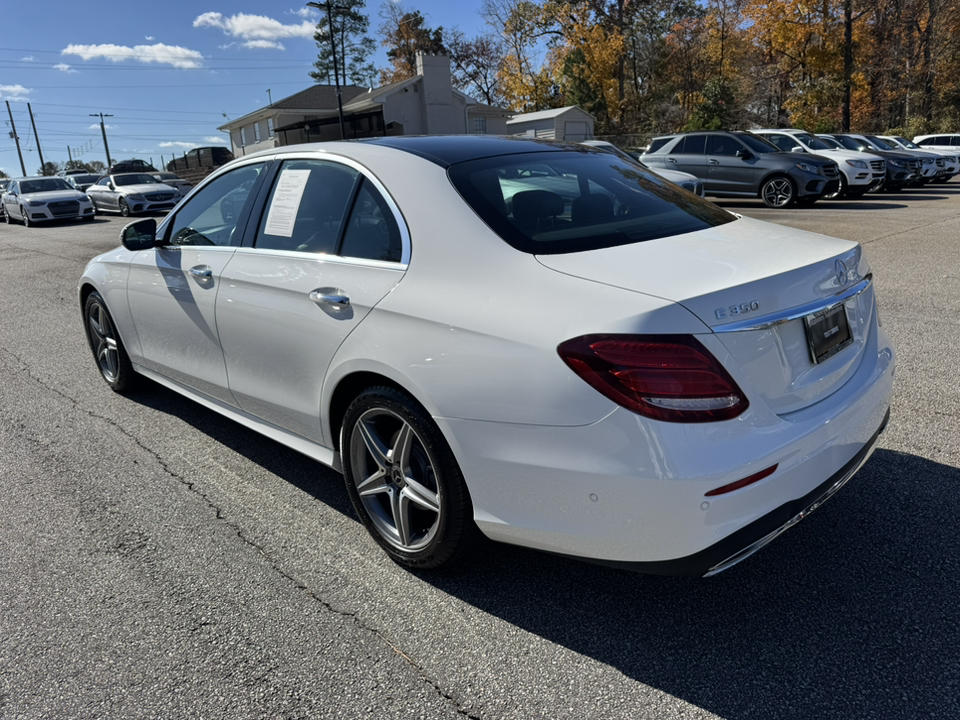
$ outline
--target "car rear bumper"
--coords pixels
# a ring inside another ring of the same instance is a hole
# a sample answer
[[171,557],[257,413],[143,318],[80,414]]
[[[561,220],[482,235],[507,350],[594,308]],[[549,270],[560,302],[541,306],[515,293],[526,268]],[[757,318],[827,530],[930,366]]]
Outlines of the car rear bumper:
[[[869,455],[889,413],[895,363],[893,350],[883,330],[877,327],[857,371],[840,389],[809,407],[779,417],[758,403],[734,420],[694,425],[648,421],[619,407],[600,421],[584,427],[550,427],[436,418],[459,460],[471,494],[477,526],[491,539],[649,573],[701,576],[719,571],[748,556],[796,522],[849,479]],[[725,494],[710,497],[706,493],[773,467],[777,469],[762,480]]]

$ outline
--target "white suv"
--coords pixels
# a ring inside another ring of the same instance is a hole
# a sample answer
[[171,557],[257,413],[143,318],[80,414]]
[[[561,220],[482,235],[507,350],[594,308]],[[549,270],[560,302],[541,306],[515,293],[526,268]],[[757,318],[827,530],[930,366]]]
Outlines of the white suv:
[[894,149],[917,150],[928,152],[941,156],[944,162],[943,171],[934,182],[947,182],[960,172],[960,160],[958,156],[960,148],[952,150],[945,146],[933,145],[921,146],[900,136],[878,136],[882,139],[895,146]]
[[926,150],[947,150],[960,152],[960,133],[940,133],[942,134],[922,135],[914,137],[912,141]]
[[886,174],[885,161],[881,157],[844,149],[833,148],[821,139],[800,129],[761,129],[750,131],[762,137],[787,152],[806,152],[829,158],[836,162],[840,170],[840,186],[836,193],[824,196],[825,199],[854,198],[860,197],[873,187],[882,183]]

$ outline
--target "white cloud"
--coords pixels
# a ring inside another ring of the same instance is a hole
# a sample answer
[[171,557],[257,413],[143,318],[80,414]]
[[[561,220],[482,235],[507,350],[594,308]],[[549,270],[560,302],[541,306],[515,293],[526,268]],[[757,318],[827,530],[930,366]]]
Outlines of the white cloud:
[[307,20],[312,20],[316,24],[319,14],[317,10],[311,7],[306,7],[288,11],[289,14],[296,15]]
[[28,56],[21,58],[22,63],[23,62],[34,62],[35,60],[34,56]]
[[299,38],[312,39],[315,32],[315,23],[305,20],[298,24],[286,25],[277,20],[265,16],[240,13],[229,17],[217,12],[208,12],[200,15],[194,20],[193,27],[198,28],[212,27],[220,29],[227,35],[244,41],[244,47],[253,48],[267,48],[284,49],[283,45],[277,41],[281,38]]
[[[100,130],[100,123],[96,123],[89,126],[88,129],[93,130]],[[105,123],[104,128],[107,130],[115,129],[117,127]]]
[[134,60],[144,63],[153,63],[168,64],[174,67],[187,69],[201,67],[203,58],[202,54],[196,51],[177,46],[171,46],[161,43],[150,45],[140,45],[132,47],[111,44],[89,45],[70,45],[61,52],[65,55],[76,55],[85,60],[96,58],[101,58],[118,63],[128,60]]
[[152,42],[156,39],[152,36],[145,36],[144,40],[145,39],[148,42]]
[[19,84],[14,85],[0,85],[0,100],[17,101],[26,101],[31,91]]
[[53,66],[52,65],[53,69],[60,70],[61,72],[73,74],[79,72],[73,69],[72,69],[70,65],[65,63],[59,63]]
[[208,144],[226,144],[226,139],[221,136],[208,136],[201,139]]
[[159,143],[159,147],[164,148],[192,149],[193,148],[200,147],[196,143],[177,141],[168,141]]
[[271,49],[269,48],[284,50],[285,46],[280,42],[265,40],[252,40],[250,41],[244,42],[242,46],[246,48],[257,49]]

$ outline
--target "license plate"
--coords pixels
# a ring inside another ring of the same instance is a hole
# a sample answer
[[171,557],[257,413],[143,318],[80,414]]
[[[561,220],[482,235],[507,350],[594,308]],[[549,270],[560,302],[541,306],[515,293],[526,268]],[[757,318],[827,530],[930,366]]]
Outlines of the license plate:
[[814,363],[820,363],[832,356],[853,342],[846,313],[846,308],[842,303],[804,317],[807,339],[811,354]]

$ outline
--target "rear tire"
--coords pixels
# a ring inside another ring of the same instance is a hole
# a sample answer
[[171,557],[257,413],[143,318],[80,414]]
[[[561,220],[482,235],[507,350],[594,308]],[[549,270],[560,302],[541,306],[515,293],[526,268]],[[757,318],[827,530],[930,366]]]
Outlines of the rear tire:
[[472,503],[458,463],[439,429],[422,407],[406,393],[392,387],[372,387],[357,396],[346,411],[341,432],[341,455],[346,486],[355,510],[371,536],[396,563],[415,569],[436,569],[449,567],[464,559],[481,535],[473,521]]

